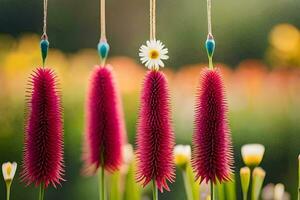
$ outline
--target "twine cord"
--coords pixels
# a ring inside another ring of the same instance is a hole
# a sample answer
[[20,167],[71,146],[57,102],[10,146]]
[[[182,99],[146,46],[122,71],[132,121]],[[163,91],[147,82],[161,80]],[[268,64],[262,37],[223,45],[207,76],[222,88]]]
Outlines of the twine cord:
[[47,57],[49,45],[47,33],[47,25],[48,7],[48,0],[43,0],[43,32],[41,38],[40,46],[41,48],[42,62],[42,66],[44,69],[45,65],[45,62]]
[[206,43],[206,48],[208,56],[209,64],[209,68],[212,69],[213,69],[213,56],[215,48],[215,43],[214,38],[212,32],[212,21],[211,16],[212,0],[207,0],[207,17],[208,33]]
[[44,4],[44,8],[43,15],[44,13],[43,22],[43,35],[46,36],[47,36],[47,22],[48,8],[48,0],[43,0]]
[[106,20],[105,16],[106,18],[105,13],[105,0],[100,0],[100,34],[101,32],[100,40],[106,40]]
[[150,40],[155,40],[156,38],[156,0],[150,0]]
[[211,34],[212,36],[212,27],[211,12],[211,6],[212,2],[211,1],[213,0],[207,0],[207,13],[208,27],[208,34]]

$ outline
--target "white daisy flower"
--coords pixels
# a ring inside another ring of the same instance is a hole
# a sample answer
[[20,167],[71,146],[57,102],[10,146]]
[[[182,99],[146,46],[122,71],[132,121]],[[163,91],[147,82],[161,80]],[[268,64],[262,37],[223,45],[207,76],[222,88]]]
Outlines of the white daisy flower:
[[168,50],[163,43],[159,40],[151,40],[146,42],[146,45],[142,45],[139,50],[140,50],[140,53],[139,54],[141,62],[149,69],[159,69],[159,67],[164,67],[164,62],[163,64],[162,60],[166,60],[170,57],[167,55],[168,51]]
[[242,157],[244,161],[244,163],[248,166],[258,166],[261,162],[262,161],[265,150],[265,148],[263,145],[259,144],[245,144],[247,145],[243,145],[241,149]]
[[17,167],[17,163],[16,162],[10,163],[12,162],[6,162],[8,163],[4,163],[2,166],[2,170],[3,176],[5,181],[12,181],[12,180],[14,177]]

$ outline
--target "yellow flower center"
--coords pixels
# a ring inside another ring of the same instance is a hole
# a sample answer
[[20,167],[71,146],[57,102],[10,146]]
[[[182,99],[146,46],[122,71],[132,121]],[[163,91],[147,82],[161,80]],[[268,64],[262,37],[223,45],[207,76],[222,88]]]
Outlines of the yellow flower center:
[[248,166],[257,166],[261,163],[262,159],[262,156],[260,155],[246,155],[248,156],[244,156],[244,163]]
[[181,166],[186,165],[189,161],[189,159],[186,155],[182,154],[179,154],[175,155],[175,164],[179,166]]
[[6,171],[7,171],[7,175],[10,176],[12,171],[12,166],[10,165],[8,165]]
[[151,50],[149,53],[149,57],[152,59],[157,59],[159,56],[159,52],[156,50]]

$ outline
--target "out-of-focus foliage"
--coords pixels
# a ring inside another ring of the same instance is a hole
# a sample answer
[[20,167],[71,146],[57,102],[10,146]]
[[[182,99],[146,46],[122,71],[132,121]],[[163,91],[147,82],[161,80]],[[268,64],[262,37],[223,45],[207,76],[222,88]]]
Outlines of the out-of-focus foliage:
[[280,24],[273,28],[273,29],[269,37],[270,43],[271,44],[267,54],[267,57],[272,65],[274,66],[281,67],[285,67],[300,66],[300,30],[293,26],[289,24]]
[[[268,42],[268,33],[274,25],[287,22],[300,28],[300,5],[299,0],[248,0],[214,0],[212,14],[213,30],[216,42],[216,52],[214,56],[216,60],[229,64],[233,67],[242,60],[249,58],[263,59]],[[157,35],[166,45],[169,49],[170,59],[168,63],[177,68],[187,64],[202,62],[207,60],[204,44],[207,33],[206,0],[165,0],[158,1],[157,16]],[[99,1],[67,0],[49,0],[48,31],[50,45],[68,52],[75,52],[83,48],[95,48],[99,40]],[[108,38],[111,48],[111,55],[124,55],[137,58],[140,45],[149,37],[149,0],[133,0],[127,1],[111,0],[106,2],[107,14],[107,30]],[[43,0],[29,0],[25,3],[21,0],[0,0],[0,33],[7,33],[17,36],[23,33],[30,32],[41,33],[42,29]]]
[[[215,64],[223,71],[229,106],[230,123],[235,151],[236,169],[242,166],[240,151],[241,144],[254,142],[264,144],[266,148],[265,158],[261,165],[267,172],[266,182],[283,182],[293,199],[296,195],[297,179],[297,165],[296,158],[299,153],[300,111],[300,69],[288,62],[290,68],[280,68],[281,64],[273,62],[274,68],[270,69],[258,60],[249,59],[242,61],[233,71],[229,66],[219,63]],[[46,65],[55,69],[58,75],[63,98],[65,129],[65,136],[66,181],[58,190],[50,189],[46,194],[47,199],[97,199],[97,177],[87,178],[80,176],[82,143],[84,128],[84,108],[86,91],[92,67],[99,62],[96,49],[83,49],[75,53],[66,54],[59,50],[51,48]],[[16,38],[1,34],[0,39],[0,162],[15,160],[20,164],[22,156],[25,89],[28,83],[28,77],[34,68],[41,65],[41,58],[39,48],[39,36],[29,34]],[[169,81],[172,99],[173,117],[177,143],[191,143],[193,128],[194,95],[200,76],[200,71],[204,64],[183,66],[180,70],[175,71],[170,68],[164,69]],[[113,65],[116,72],[119,87],[123,101],[129,142],[134,145],[139,95],[144,74],[146,69],[135,61],[127,57],[112,57],[107,61]],[[37,190],[32,187],[25,188],[16,178],[13,188],[12,199],[31,199],[37,194]],[[177,200],[185,198],[183,190],[182,178],[177,175],[177,180],[171,187],[172,192],[160,194],[160,199],[173,199]],[[144,195],[150,194],[148,187],[142,191]],[[0,188],[4,188],[3,182],[0,182]],[[129,176],[133,179],[133,173]]]

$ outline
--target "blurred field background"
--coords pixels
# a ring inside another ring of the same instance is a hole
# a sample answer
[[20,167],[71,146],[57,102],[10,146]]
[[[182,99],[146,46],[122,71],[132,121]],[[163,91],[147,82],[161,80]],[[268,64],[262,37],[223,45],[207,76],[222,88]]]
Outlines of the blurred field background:
[[[216,64],[223,72],[229,105],[230,118],[237,170],[242,166],[240,148],[242,144],[254,142],[263,143],[266,147],[266,153],[262,165],[267,172],[266,183],[284,183],[294,199],[296,199],[297,183],[297,157],[299,153],[300,114],[300,1],[296,0],[258,1],[235,0],[217,1],[213,1],[213,29],[217,44],[215,58]],[[98,40],[98,4],[96,0],[89,2],[77,0],[50,0],[49,5],[49,36],[51,49],[48,58],[47,64],[56,70],[60,80],[63,96],[65,128],[65,140],[66,180],[58,190],[52,189],[46,192],[47,199],[97,199],[97,179],[80,177],[82,142],[84,123],[84,108],[85,96],[91,69],[99,60],[95,47]],[[0,162],[17,161],[21,165],[23,142],[23,123],[25,91],[28,77],[33,69],[41,64],[39,44],[42,21],[42,1],[0,0]],[[193,127],[193,116],[194,96],[201,70],[206,64],[206,55],[202,44],[206,38],[206,1],[194,0],[187,1],[173,0],[158,1],[158,37],[165,42],[170,52],[170,59],[165,70],[169,81],[172,99],[173,117],[177,143],[190,144]],[[146,69],[138,63],[137,50],[148,36],[148,1],[133,0],[129,1],[112,0],[107,2],[108,33],[111,46],[111,55],[108,62],[115,67],[119,88],[122,94],[129,142],[133,144],[135,140],[135,130],[141,85]],[[25,188],[17,178],[13,186],[12,199],[32,199],[37,196],[37,190],[33,187]],[[185,198],[181,176],[177,176],[176,183],[171,186],[173,192],[161,194],[161,199],[181,200]],[[0,180],[0,196],[4,197],[4,182]]]

